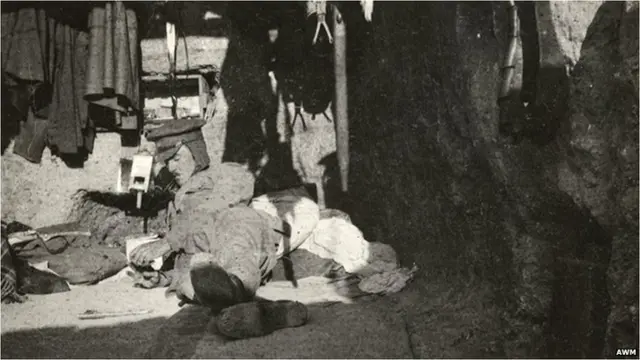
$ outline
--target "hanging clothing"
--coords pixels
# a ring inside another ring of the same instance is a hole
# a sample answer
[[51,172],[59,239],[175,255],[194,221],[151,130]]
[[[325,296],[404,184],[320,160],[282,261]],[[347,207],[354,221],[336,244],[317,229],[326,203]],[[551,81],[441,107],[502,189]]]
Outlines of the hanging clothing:
[[[46,84],[37,99],[31,98],[32,103],[49,103],[48,107],[38,106],[32,115],[24,114],[25,122],[21,126],[24,130],[18,136],[13,152],[33,162],[39,163],[46,143],[53,152],[64,159],[85,161],[87,155],[92,152],[95,136],[95,125],[89,114],[89,103],[117,111],[122,115],[140,115],[140,56],[138,44],[138,26],[135,12],[120,1],[106,3],[89,11],[89,32],[69,23],[69,19],[61,17],[60,10],[42,5],[18,8],[13,11],[2,14],[2,70],[21,80]],[[113,116],[116,120],[116,128],[126,126],[117,122],[123,116]],[[88,21],[84,18],[76,21],[86,26]]]
[[84,157],[93,151],[95,135],[93,122],[88,115],[88,105],[83,99],[84,91],[84,83],[86,76],[86,60],[89,40],[87,33],[75,30],[66,25],[60,25],[61,31],[57,62],[58,66],[55,80],[53,84],[53,93],[48,115],[49,125],[47,132],[47,143],[54,153],[65,154],[78,154]]
[[86,60],[88,45],[88,34],[61,22],[52,16],[43,8],[28,7],[2,14],[2,70],[20,81],[42,83],[45,90],[29,95],[32,109],[25,116],[26,120],[21,126],[22,130],[17,137],[14,152],[30,161],[39,163],[46,143],[58,154],[85,155],[92,152],[94,139],[93,123],[88,117],[87,105],[83,98]]
[[136,15],[134,10],[126,7],[123,1],[106,2],[103,7],[94,7],[89,14],[89,21],[90,41],[87,67],[86,88],[85,99],[92,103],[125,113],[132,111],[141,112],[140,93],[140,57],[138,39],[138,24]]
[[48,16],[46,10],[40,8],[31,7],[18,9],[14,12],[2,13],[2,40],[1,44],[2,54],[2,70],[11,74],[20,79],[47,82],[51,82],[55,68],[55,36],[57,25],[56,20]]

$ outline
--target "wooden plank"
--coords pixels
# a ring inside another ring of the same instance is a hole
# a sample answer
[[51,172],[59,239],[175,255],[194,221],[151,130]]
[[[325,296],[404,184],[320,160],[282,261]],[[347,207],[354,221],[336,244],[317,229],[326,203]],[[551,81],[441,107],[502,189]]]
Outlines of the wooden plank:
[[[161,82],[170,80],[168,75],[158,74],[154,74],[156,75],[146,75],[142,77],[143,82],[150,82],[157,81]],[[203,77],[201,74],[190,74],[186,75],[178,75],[176,76],[177,80],[195,80],[199,79]]]

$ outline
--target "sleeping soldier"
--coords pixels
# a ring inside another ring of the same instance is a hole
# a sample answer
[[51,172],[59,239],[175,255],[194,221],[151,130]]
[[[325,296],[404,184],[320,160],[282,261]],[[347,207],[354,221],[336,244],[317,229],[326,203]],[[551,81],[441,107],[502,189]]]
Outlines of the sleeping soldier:
[[160,241],[142,245],[131,252],[131,261],[134,266],[146,267],[156,258],[176,253],[175,268],[168,272],[145,272],[137,276],[137,285],[144,287],[168,286],[183,303],[193,303],[209,307],[218,315],[216,321],[220,332],[230,337],[239,338],[263,335],[282,328],[303,325],[307,319],[307,310],[303,304],[291,301],[255,301],[255,293],[275,266],[279,257],[293,250],[309,236],[319,219],[319,208],[303,189],[292,189],[262,196],[252,200],[255,177],[239,163],[227,163],[211,166],[201,129],[204,124],[203,120],[177,120],[149,132],[147,138],[156,143],[156,162],[161,168],[155,173],[172,172],[179,187],[174,200],[176,211],[171,220],[171,228]]

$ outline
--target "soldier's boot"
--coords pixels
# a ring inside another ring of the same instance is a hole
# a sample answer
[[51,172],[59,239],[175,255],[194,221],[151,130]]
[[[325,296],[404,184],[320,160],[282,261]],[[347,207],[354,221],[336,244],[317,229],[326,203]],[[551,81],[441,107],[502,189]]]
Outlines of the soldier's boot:
[[248,294],[240,280],[234,275],[227,272],[217,264],[213,262],[211,254],[203,253],[199,253],[194,255],[190,262],[190,279],[194,294],[193,297],[194,302],[210,308],[216,313],[225,308],[233,305],[251,300],[252,296]]

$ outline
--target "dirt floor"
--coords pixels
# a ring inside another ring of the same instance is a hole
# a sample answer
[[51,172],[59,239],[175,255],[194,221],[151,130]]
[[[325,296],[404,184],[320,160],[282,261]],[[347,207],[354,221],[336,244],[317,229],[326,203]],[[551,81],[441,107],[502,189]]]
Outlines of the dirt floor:
[[[30,300],[23,304],[2,305],[2,326],[1,345],[3,358],[262,358],[424,358],[505,357],[503,345],[493,338],[501,331],[495,328],[497,314],[491,304],[481,302],[478,289],[455,287],[445,282],[429,282],[425,279],[417,279],[400,293],[386,296],[369,296],[353,299],[340,288],[319,277],[308,277],[298,280],[298,289],[285,281],[275,281],[260,289],[258,296],[268,299],[293,299],[309,304],[310,322],[301,328],[282,330],[261,338],[230,341],[217,334],[209,310],[196,306],[178,307],[175,297],[165,297],[163,289],[146,290],[133,288],[131,280],[123,277],[91,286],[74,287],[70,292],[43,296],[30,296]],[[110,311],[151,310],[150,314],[98,320],[79,320],[77,315],[88,310]]]
[[[95,286],[75,287],[69,292],[43,296],[32,295],[27,303],[2,305],[2,358],[135,358],[148,356],[150,350],[155,358],[159,351],[175,352],[182,349],[164,341],[167,330],[173,339],[195,334],[200,338],[213,335],[206,329],[188,330],[198,323],[208,324],[211,317],[207,309],[195,307],[178,308],[176,297],[165,297],[163,289],[146,290],[134,288],[130,279],[124,277],[114,281],[108,280]],[[337,317],[326,307],[330,304],[353,302],[337,293],[322,278],[312,278],[301,279],[297,290],[289,282],[273,282],[258,293],[261,297],[271,299],[293,299],[317,305],[312,311],[313,323],[323,325],[319,330],[316,325],[293,332],[312,330],[316,333],[324,331],[326,326],[337,327],[336,321],[344,321],[342,317]],[[208,349],[206,341],[201,344],[198,357],[219,357],[211,351],[222,351],[222,357],[241,354],[265,352],[264,346],[240,347],[229,344],[223,349]],[[89,320],[78,319],[77,315],[88,310],[94,310],[107,312],[137,310],[150,310],[150,314],[107,319]],[[280,348],[280,355],[301,356],[301,350],[289,336],[274,335],[274,340],[282,345],[270,348],[272,352]],[[400,330],[404,329],[404,323],[401,318],[386,319],[390,326],[396,326]],[[369,323],[384,326],[384,322],[374,321],[376,316],[367,316]],[[347,313],[355,317],[354,311],[357,307],[353,304]],[[390,343],[387,353],[392,357],[399,354],[388,353],[393,347]],[[373,356],[370,352],[363,350],[362,355]],[[180,320],[186,316],[189,321]],[[304,346],[314,346],[308,343]],[[339,350],[335,355],[340,356]]]
[[[163,289],[146,290],[133,288],[131,281],[124,280],[86,287],[75,287],[69,292],[47,295],[30,295],[28,301],[22,304],[2,304],[2,358],[133,358],[140,357],[155,335],[158,328],[179,309],[175,298],[166,298]],[[152,310],[151,314],[117,318],[93,320],[79,320],[77,315],[87,310],[112,311],[147,310]]]
[[[2,304],[2,357],[9,358],[118,358],[161,357],[182,358],[194,356],[201,357],[229,357],[216,351],[236,353],[235,357],[256,356],[265,347],[251,344],[234,350],[234,345],[207,347],[212,343],[208,337],[215,337],[214,343],[221,344],[227,342],[209,331],[211,315],[207,309],[193,306],[180,309],[177,299],[172,296],[166,298],[164,289],[147,290],[135,288],[125,269],[118,274],[94,286],[72,286],[70,292],[47,295],[30,295],[28,301],[22,304]],[[294,270],[299,277],[298,287],[294,288],[291,282],[285,281],[281,262],[274,272],[274,281],[259,290],[258,297],[272,300],[291,299],[314,305],[311,324],[317,324],[309,331],[327,332],[322,326],[337,326],[331,322],[345,320],[330,313],[330,306],[340,303],[350,304],[348,314],[352,316],[360,310],[349,296],[349,287],[329,283],[329,279],[307,275],[319,273],[320,265],[327,262],[308,253],[301,257],[297,257]],[[149,314],[92,320],[79,320],[78,315],[88,310],[103,312],[148,311]],[[297,354],[301,351],[287,334],[273,334],[274,341],[283,345],[271,350],[281,349],[280,356]],[[398,318],[390,318],[390,326],[405,324]],[[375,314],[368,314],[367,318],[377,324]],[[199,353],[187,354],[199,348]],[[176,341],[165,342],[168,337]]]

